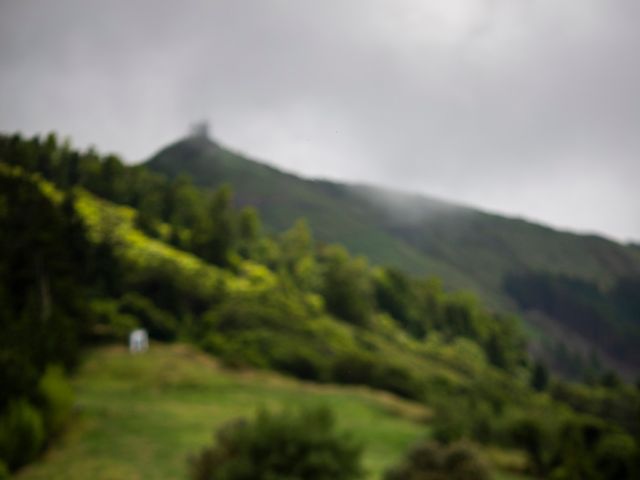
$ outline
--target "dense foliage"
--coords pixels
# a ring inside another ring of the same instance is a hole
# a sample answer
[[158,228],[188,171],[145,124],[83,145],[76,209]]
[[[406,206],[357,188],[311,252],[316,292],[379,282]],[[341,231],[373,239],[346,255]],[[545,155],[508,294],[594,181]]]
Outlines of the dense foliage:
[[[494,215],[427,197],[386,190],[374,187],[300,178],[252,160],[204,137],[182,139],[162,149],[145,164],[150,169],[176,179],[185,172],[191,175],[197,185],[214,189],[226,183],[234,185],[236,204],[256,206],[268,230],[283,231],[297,218],[305,217],[319,242],[343,244],[352,253],[367,256],[373,263],[393,266],[405,272],[434,275],[442,279],[447,288],[472,290],[493,307],[513,309],[515,302],[505,286],[505,279],[512,273],[557,275],[581,280],[608,289],[620,279],[640,276],[640,248],[624,245],[593,235],[577,235],[556,230],[522,220]],[[548,360],[557,349],[556,343],[537,342],[545,339],[564,340],[566,336],[556,331],[555,323],[564,323],[565,329],[589,347],[597,349],[600,343],[591,333],[589,322],[563,322],[562,318],[551,316],[548,323],[534,323],[540,334],[532,340]],[[556,372],[591,368],[574,361],[577,352],[586,350],[574,342],[565,342],[563,349],[548,365]],[[601,355],[600,362],[623,372],[624,367],[638,370],[640,363],[631,360],[630,349],[609,348],[606,355]],[[630,346],[623,329],[618,328],[612,314],[603,317],[607,332],[607,344],[621,343]],[[640,317],[640,308],[636,302],[633,312],[635,325]],[[640,297],[637,281],[632,290],[636,298]],[[564,291],[557,291],[559,299],[565,300]],[[517,308],[523,315],[527,308]]]
[[[531,472],[576,478],[588,468],[599,478],[633,478],[633,462],[637,460],[640,410],[639,391],[612,379],[598,387],[560,383],[551,377],[543,364],[531,365],[518,319],[490,311],[469,294],[445,292],[438,280],[414,277],[392,267],[371,266],[365,258],[351,256],[343,247],[316,242],[306,222],[300,221],[281,234],[266,233],[254,208],[236,209],[229,186],[211,192],[194,186],[186,176],[168,179],[141,166],[127,167],[115,156],[100,157],[93,151],[77,152],[51,135],[44,139],[0,136],[0,226],[13,235],[0,237],[0,291],[3,335],[0,346],[3,387],[0,402],[0,457],[12,469],[30,460],[62,426],[72,403],[62,371],[74,368],[82,345],[124,338],[133,327],[144,326],[157,341],[187,340],[222,359],[228,366],[270,368],[315,381],[366,385],[429,404],[437,410],[432,422],[434,436],[443,443],[466,439],[485,444],[517,447],[528,453]],[[587,418],[599,427],[597,442],[583,436],[582,421]],[[570,438],[572,447],[544,440],[548,438]]]
[[73,199],[68,195],[53,202],[37,183],[2,166],[0,173],[0,269],[0,390],[0,459],[13,469],[25,463],[41,450],[47,438],[60,430],[70,410],[71,396],[63,371],[72,367],[77,363],[80,344],[86,336],[88,326],[85,281],[88,277],[92,248],[84,235],[83,228],[73,208]]
[[285,478],[292,480],[352,480],[363,478],[361,463],[361,447],[348,436],[336,431],[333,418],[328,409],[294,412],[272,413],[262,411],[252,421],[240,420],[222,427],[217,433],[215,445],[206,448],[191,460],[191,479],[196,480],[242,480],[246,479],[265,480]]
[[389,470],[385,476],[385,480],[488,480],[490,476],[489,468],[470,445],[463,443],[444,445],[432,442],[422,442],[414,447],[407,455],[406,459],[399,465]]
[[[556,319],[567,329],[580,329],[586,337],[598,345],[603,351],[629,365],[640,366],[640,316],[640,274],[621,277],[606,289],[593,282],[560,275],[538,274],[512,274],[505,279],[505,287],[510,295],[518,302],[523,309],[536,310]],[[584,361],[588,365],[574,365],[570,362],[560,361],[558,367],[573,375],[587,372],[597,366]]]

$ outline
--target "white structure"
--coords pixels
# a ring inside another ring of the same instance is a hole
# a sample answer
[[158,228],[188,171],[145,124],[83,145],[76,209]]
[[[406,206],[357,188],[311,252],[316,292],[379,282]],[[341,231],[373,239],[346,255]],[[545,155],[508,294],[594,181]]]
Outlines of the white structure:
[[129,347],[132,354],[145,352],[148,348],[148,335],[145,329],[136,329],[131,332],[129,338]]

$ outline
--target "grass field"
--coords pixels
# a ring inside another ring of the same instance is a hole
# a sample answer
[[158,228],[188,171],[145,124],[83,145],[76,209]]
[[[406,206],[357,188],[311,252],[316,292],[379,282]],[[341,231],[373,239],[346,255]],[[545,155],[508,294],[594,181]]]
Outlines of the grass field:
[[78,414],[70,429],[42,459],[19,474],[18,478],[24,480],[50,480],[175,479],[186,478],[188,456],[210,442],[215,428],[234,417],[253,415],[257,408],[284,408],[294,406],[328,405],[335,411],[339,427],[350,432],[365,443],[365,465],[375,479],[388,466],[399,458],[408,446],[428,431],[420,421],[430,414],[424,407],[397,399],[389,395],[358,388],[345,388],[307,384],[266,372],[233,372],[220,368],[214,360],[183,345],[154,345],[146,355],[130,356],[124,348],[110,347],[92,352],[76,378]]
[[384,470],[399,459],[413,442],[429,433],[425,421],[431,413],[426,407],[399,399],[391,395],[362,388],[325,386],[301,382],[268,372],[230,371],[219,366],[215,360],[184,345],[154,345],[146,355],[131,356],[123,347],[109,347],[91,351],[75,380],[77,395],[77,413],[69,429],[41,459],[18,474],[19,480],[143,480],[186,479],[188,456],[211,442],[213,431],[223,423],[241,416],[252,416],[258,408],[278,409],[290,407],[326,405],[334,409],[340,429],[348,431],[364,443],[364,462],[371,478],[379,478]]

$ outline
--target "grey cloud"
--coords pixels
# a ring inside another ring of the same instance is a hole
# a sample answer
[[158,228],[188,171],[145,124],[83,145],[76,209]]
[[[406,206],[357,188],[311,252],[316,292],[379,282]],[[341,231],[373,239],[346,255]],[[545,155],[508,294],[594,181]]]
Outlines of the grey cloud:
[[231,146],[303,174],[374,183],[432,194],[573,229],[601,232],[621,239],[640,238],[640,194],[635,182],[640,176],[640,100],[639,5],[635,0],[444,0],[433,2],[414,0],[305,1],[259,0],[101,2],[24,0],[1,3],[0,15],[0,129],[33,132],[55,130],[71,135],[79,144],[96,143],[100,148],[118,151],[131,161],[142,159],[158,147],[180,135],[193,120],[209,117],[219,138]]

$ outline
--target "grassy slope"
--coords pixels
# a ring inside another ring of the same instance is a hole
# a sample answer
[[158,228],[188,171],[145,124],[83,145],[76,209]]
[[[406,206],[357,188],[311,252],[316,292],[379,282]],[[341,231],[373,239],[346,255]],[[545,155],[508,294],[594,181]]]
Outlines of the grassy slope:
[[429,413],[423,407],[396,399],[392,396],[363,389],[311,385],[265,372],[233,372],[223,370],[210,358],[181,345],[169,346],[154,345],[148,355],[130,357],[123,348],[112,347],[93,352],[76,379],[80,414],[78,420],[59,445],[48,454],[45,462],[35,465],[20,475],[20,479],[88,479],[134,478],[157,479],[185,478],[186,457],[209,442],[214,428],[234,417],[252,415],[258,407],[279,408],[287,406],[327,404],[337,412],[340,427],[348,430],[367,443],[366,466],[373,472],[378,472],[396,459],[410,443],[427,432],[425,427],[410,420]]
[[[240,416],[251,416],[259,407],[274,408],[327,405],[335,410],[340,428],[349,431],[365,444],[365,464],[372,478],[379,478],[381,472],[399,459],[410,444],[428,433],[428,427],[421,421],[431,414],[425,407],[399,399],[391,395],[363,388],[322,386],[298,381],[267,372],[224,370],[211,358],[184,345],[162,345],[154,344],[148,354],[131,357],[123,347],[107,347],[91,352],[75,380],[78,414],[68,431],[42,459],[16,475],[19,480],[90,480],[138,479],[153,480],[186,478],[188,456],[210,442],[213,430],[223,423]],[[503,479],[516,477],[498,476]]]

